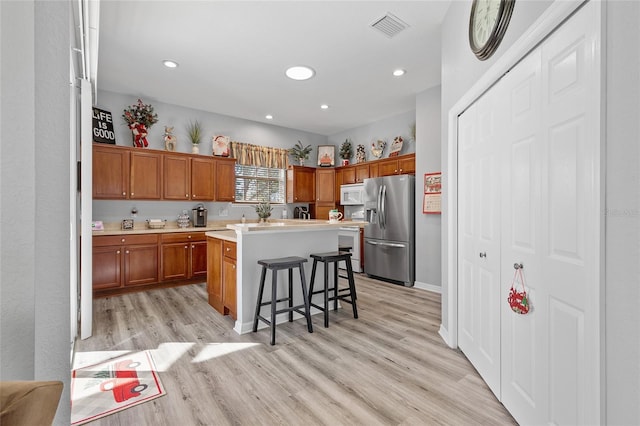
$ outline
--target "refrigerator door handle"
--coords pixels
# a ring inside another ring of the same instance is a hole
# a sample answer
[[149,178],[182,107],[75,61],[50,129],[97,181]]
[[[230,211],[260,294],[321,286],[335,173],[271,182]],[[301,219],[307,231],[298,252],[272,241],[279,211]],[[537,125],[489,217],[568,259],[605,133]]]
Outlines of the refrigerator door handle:
[[406,245],[395,243],[389,243],[379,242],[381,243],[376,243],[376,245],[386,246],[390,247],[401,248],[407,247]]
[[382,228],[386,230],[386,185],[382,185],[381,205],[382,219],[381,224],[382,222]]
[[382,184],[378,189],[378,193],[377,206],[376,205],[378,216],[378,226],[381,230],[382,228]]
[[380,243],[369,241],[368,240],[364,242],[367,244],[373,245],[377,245]]

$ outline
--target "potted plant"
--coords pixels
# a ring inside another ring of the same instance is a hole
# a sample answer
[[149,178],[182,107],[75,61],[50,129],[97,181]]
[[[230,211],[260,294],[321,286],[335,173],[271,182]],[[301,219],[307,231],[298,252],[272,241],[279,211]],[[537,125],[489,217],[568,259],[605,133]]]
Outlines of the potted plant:
[[308,159],[309,155],[312,150],[311,145],[304,147],[300,141],[298,140],[297,144],[292,148],[288,150],[289,154],[296,159],[301,166],[304,165],[304,160]]
[[202,134],[202,128],[200,123],[196,120],[195,122],[190,122],[187,128],[188,134],[192,144],[192,153],[196,154],[199,153],[199,148],[198,146],[201,140]]
[[149,104],[144,104],[141,99],[138,99],[137,103],[130,106],[125,109],[122,116],[125,121],[132,132],[134,147],[147,147],[148,145],[147,136],[149,128],[158,121],[158,116],[154,112],[154,107]]
[[271,216],[272,208],[272,207],[269,202],[260,202],[255,206],[255,210],[258,215],[260,219],[260,222],[266,222],[267,219]]
[[344,166],[349,164],[349,161],[352,155],[353,155],[352,144],[350,139],[346,139],[342,144],[340,148],[339,154],[342,159],[342,165]]

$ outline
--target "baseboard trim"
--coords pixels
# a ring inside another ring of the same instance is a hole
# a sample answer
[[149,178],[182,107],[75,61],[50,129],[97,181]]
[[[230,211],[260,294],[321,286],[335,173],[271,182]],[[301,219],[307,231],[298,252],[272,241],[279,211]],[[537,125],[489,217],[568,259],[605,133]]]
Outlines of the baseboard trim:
[[442,288],[441,286],[425,283],[420,282],[415,280],[414,284],[414,288],[416,288],[436,293],[441,294],[442,292]]
[[438,333],[444,341],[450,348],[454,349],[457,347],[451,344],[451,338],[447,329],[441,324],[440,328]]

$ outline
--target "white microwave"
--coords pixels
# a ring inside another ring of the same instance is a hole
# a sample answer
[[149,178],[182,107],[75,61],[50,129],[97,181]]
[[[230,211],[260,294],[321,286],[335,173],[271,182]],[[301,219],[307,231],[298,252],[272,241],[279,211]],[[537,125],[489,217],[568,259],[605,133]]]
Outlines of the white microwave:
[[341,185],[340,197],[340,201],[341,205],[364,205],[364,185],[361,183],[357,184],[353,184]]

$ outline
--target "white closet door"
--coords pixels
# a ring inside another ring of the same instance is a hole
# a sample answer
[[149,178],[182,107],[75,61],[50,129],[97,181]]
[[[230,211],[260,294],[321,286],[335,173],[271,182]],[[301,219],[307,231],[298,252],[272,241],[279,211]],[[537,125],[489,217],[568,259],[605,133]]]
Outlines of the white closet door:
[[[599,36],[599,4],[591,1],[550,36],[535,53],[529,56],[504,79],[512,102],[505,140],[509,169],[503,194],[503,224],[502,265],[503,281],[513,275],[513,262],[523,262],[533,309],[528,315],[515,315],[503,301],[502,336],[502,402],[520,423],[572,425],[600,423],[599,306],[599,169]],[[509,285],[504,285],[500,300],[506,300]]]
[[[502,210],[503,214],[501,275],[502,285],[500,293],[502,358],[502,402],[517,420],[529,424],[545,424],[548,403],[545,384],[548,368],[547,352],[548,324],[548,307],[542,300],[546,295],[547,288],[541,278],[542,241],[546,235],[542,230],[541,183],[542,149],[545,132],[541,125],[542,121],[541,100],[541,53],[539,49],[530,54],[503,78],[506,94],[505,101],[509,103],[508,113],[503,122],[504,130],[503,150],[506,156],[503,166]],[[534,302],[534,310],[525,315],[515,314],[507,304],[508,291],[515,272],[514,263],[522,264],[529,298]]]
[[458,262],[459,307],[459,346],[497,397],[500,398],[500,245],[500,176],[499,141],[501,93],[495,88],[479,100],[459,117],[459,196],[461,209],[459,213],[459,244],[460,250]]

